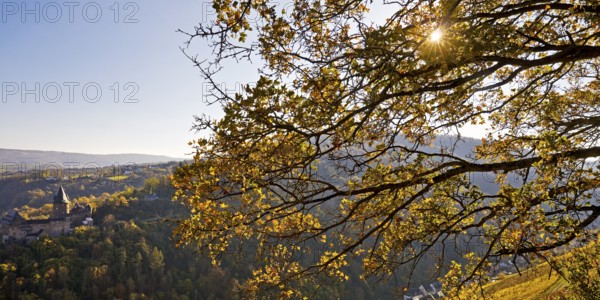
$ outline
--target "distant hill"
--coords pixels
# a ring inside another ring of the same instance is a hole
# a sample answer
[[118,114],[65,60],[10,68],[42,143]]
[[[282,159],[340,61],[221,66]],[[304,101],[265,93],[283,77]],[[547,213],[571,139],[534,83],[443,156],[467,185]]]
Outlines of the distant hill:
[[98,166],[103,167],[115,165],[138,164],[142,164],[175,161],[181,161],[185,159],[158,155],[134,154],[112,154],[108,155],[90,154],[75,153],[51,151],[25,150],[7,149],[0,149],[0,164],[5,166],[10,165],[19,165],[26,164],[27,167],[38,165],[57,164],[62,167],[65,166],[72,168],[81,168],[87,165]]

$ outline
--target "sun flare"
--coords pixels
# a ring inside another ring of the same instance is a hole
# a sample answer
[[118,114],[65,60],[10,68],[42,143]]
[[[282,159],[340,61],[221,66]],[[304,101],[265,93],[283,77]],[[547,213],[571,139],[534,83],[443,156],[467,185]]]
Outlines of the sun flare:
[[442,37],[442,33],[440,29],[435,29],[430,35],[430,41],[434,42],[438,42],[440,41]]

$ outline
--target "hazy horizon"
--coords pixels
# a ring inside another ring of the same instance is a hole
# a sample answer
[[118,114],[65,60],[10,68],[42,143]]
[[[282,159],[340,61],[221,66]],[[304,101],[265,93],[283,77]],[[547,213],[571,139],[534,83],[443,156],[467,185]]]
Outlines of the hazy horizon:
[[123,155],[133,155],[156,156],[162,156],[181,159],[186,159],[191,157],[183,157],[185,156],[177,157],[163,154],[145,153],[121,152],[123,153],[105,153],[83,152],[66,151],[58,150],[33,149],[26,149],[4,148],[0,148],[0,151],[5,150],[17,151],[38,152],[62,153],[65,154],[76,154],[95,155],[100,156]]

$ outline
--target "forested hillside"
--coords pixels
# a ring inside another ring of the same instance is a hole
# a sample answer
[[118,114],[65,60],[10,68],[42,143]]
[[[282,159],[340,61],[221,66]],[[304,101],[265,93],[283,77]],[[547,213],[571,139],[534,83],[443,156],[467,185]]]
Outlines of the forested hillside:
[[[0,179],[0,213],[23,206],[34,207],[39,207],[52,202],[52,198],[59,186],[63,186],[73,198],[85,197],[84,202],[88,200],[92,202],[97,198],[107,198],[112,194],[124,190],[128,187],[135,188],[142,188],[147,180],[151,178],[148,184],[166,186],[170,172],[177,164],[173,162],[169,163],[146,165],[132,165],[91,168],[85,169],[51,169],[30,170],[22,173],[13,171],[3,173]],[[151,194],[160,193],[165,197],[170,197],[167,190],[154,189],[146,191]]]
[[[81,170],[67,172],[55,180],[46,180],[47,174],[29,173],[9,176],[0,181],[1,196],[0,209],[6,211],[15,208],[26,218],[40,219],[50,217],[52,197],[58,186],[63,185],[75,202],[91,204],[94,208],[93,216],[96,226],[89,228],[77,228],[71,235],[55,238],[45,238],[30,245],[3,245],[0,249],[0,299],[238,299],[243,297],[241,284],[253,276],[252,271],[264,265],[256,256],[242,256],[242,252],[251,253],[257,249],[254,243],[235,244],[238,254],[224,256],[220,265],[215,266],[205,253],[193,245],[177,247],[179,237],[173,235],[173,230],[180,220],[189,217],[189,211],[181,203],[171,201],[174,191],[168,176],[178,163],[167,163],[134,168],[101,168],[92,173]],[[430,284],[437,282],[439,276],[448,270],[449,260],[463,261],[462,253],[456,253],[448,243],[445,248],[440,247],[430,256],[426,256],[417,265],[401,267],[396,273],[393,280],[377,282],[361,279],[360,257],[352,257],[343,269],[348,276],[347,280],[340,282],[329,280],[324,276],[317,286],[309,284],[301,287],[316,298],[323,299],[351,298],[356,299],[396,299],[402,295],[415,295],[420,293],[418,287],[422,285],[430,290]],[[557,286],[563,295],[567,283],[556,275],[545,281],[544,274],[528,272],[527,277],[501,276],[503,280],[487,289],[496,296],[520,289],[514,280],[540,280],[544,282],[532,282],[540,289],[550,286]],[[444,267],[440,270],[436,269],[436,257],[444,251]],[[493,190],[495,186],[484,178],[477,178],[482,184]],[[323,173],[332,181],[337,180],[331,173]],[[466,243],[458,238],[457,243]],[[537,268],[546,270],[548,266]]]
[[[2,245],[0,249],[0,299],[238,299],[243,296],[239,288],[240,282],[252,277],[252,269],[261,265],[255,258],[236,256],[225,258],[218,267],[213,265],[210,259],[192,245],[177,247],[177,238],[172,236],[172,231],[178,220],[187,216],[189,212],[181,204],[171,201],[172,188],[164,177],[150,177],[138,188],[128,187],[123,190],[97,197],[89,196],[72,197],[76,202],[92,204],[95,208],[93,216],[96,226],[89,228],[78,227],[71,235],[55,238],[44,238],[29,245],[22,244]],[[360,266],[356,260],[347,267],[349,279],[342,283],[323,280],[322,285],[307,287],[315,298],[324,299],[350,298],[357,299],[394,299],[398,297],[397,283],[393,282],[376,284],[359,279]],[[422,268],[413,274],[413,283],[426,285],[436,280],[433,259],[421,264]],[[38,207],[20,206],[20,214],[30,218],[46,218],[50,213],[51,205]],[[256,245],[240,243],[239,248],[252,249]],[[399,282],[404,282],[408,269],[404,275],[399,274]],[[157,195],[158,199],[148,200],[146,195]]]

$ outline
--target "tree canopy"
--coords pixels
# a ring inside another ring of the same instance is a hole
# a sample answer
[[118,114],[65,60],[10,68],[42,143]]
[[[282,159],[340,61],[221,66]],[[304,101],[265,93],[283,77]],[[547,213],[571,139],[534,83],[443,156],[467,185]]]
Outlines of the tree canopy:
[[[191,208],[192,217],[181,222],[176,232],[183,242],[199,243],[216,259],[243,243],[253,243],[260,263],[244,287],[249,291],[271,290],[283,296],[301,296],[303,284],[322,276],[345,280],[344,268],[349,256],[361,257],[365,276],[390,277],[402,265],[413,266],[427,253],[458,239],[482,243],[475,249],[465,247],[465,265],[451,264],[444,283],[456,289],[485,278],[486,272],[503,257],[546,257],[553,250],[585,236],[600,214],[599,188],[600,116],[600,1],[490,0],[392,1],[326,0],[296,0],[284,6],[274,1],[215,0],[216,19],[187,32],[190,44],[201,38],[214,48],[214,59],[202,61],[184,49],[214,89],[211,102],[223,106],[223,118],[196,117],[195,129],[209,133],[192,142],[196,154],[192,163],[180,167],[172,177],[178,198]],[[222,90],[215,77],[226,63],[247,59],[259,66],[259,74],[235,97]],[[482,140],[465,154],[458,150],[466,127],[475,125],[485,131]],[[483,176],[494,182],[495,188],[485,190],[477,179]]]

